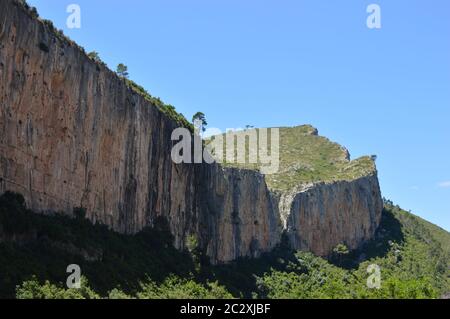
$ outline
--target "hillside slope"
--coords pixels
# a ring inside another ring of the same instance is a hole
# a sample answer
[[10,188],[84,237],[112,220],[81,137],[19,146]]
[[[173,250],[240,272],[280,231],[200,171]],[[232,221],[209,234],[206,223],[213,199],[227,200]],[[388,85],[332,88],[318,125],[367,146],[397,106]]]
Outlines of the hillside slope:
[[[8,193],[0,197],[0,275],[0,297],[35,298],[97,298],[101,297],[122,298],[128,297],[151,298],[218,298],[231,297],[284,298],[437,298],[450,291],[449,254],[443,248],[450,243],[450,234],[423,220],[394,206],[389,205],[384,208],[381,225],[374,239],[359,250],[345,255],[336,255],[327,260],[306,252],[294,251],[282,243],[271,253],[256,259],[242,259],[223,266],[212,266],[197,248],[195,242],[183,253],[172,248],[172,236],[162,221],[155,229],[148,229],[137,235],[123,235],[110,231],[106,227],[92,224],[83,219],[83,212],[77,212],[77,218],[72,219],[62,215],[50,216],[39,215],[25,209],[22,196]],[[67,277],[66,268],[70,264],[81,265],[84,287],[78,291],[62,289]],[[367,268],[372,263],[381,267],[381,290],[367,288]]]

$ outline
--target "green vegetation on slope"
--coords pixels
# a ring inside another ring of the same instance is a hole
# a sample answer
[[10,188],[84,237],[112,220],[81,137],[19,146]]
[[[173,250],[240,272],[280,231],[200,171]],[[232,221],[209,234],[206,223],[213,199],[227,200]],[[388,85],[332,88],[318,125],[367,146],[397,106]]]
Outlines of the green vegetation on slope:
[[157,221],[155,229],[147,229],[133,236],[127,236],[116,233],[101,225],[93,225],[79,213],[77,218],[72,218],[59,214],[52,216],[39,215],[25,209],[22,196],[6,192],[0,199],[0,297],[13,297],[16,285],[35,276],[39,281],[65,282],[68,275],[66,271],[68,265],[77,264],[81,267],[83,275],[87,277],[95,290],[103,294],[110,290],[119,286],[128,291],[137,290],[148,273],[155,282],[161,282],[171,274],[176,274],[187,279],[194,266],[189,256],[172,247],[172,238],[164,221]]
[[[293,127],[285,127],[279,128],[280,136],[279,150],[280,158],[280,167],[278,173],[267,175],[266,179],[268,186],[274,190],[289,190],[303,184],[318,182],[330,182],[344,180],[352,180],[372,174],[376,171],[374,160],[369,156],[350,161],[347,150],[338,144],[331,141],[324,137],[317,135],[317,130],[313,127],[308,125]],[[246,164],[236,163],[226,161],[226,152],[224,148],[223,165],[227,166],[258,170],[261,166],[261,163],[251,164],[246,155]],[[248,135],[260,131],[258,129],[234,132],[237,135]],[[245,148],[248,155],[249,152],[248,137]],[[272,148],[269,142],[269,150]]]
[[[159,221],[154,229],[147,229],[134,236],[117,234],[100,225],[93,225],[83,218],[82,211],[76,210],[78,218],[70,218],[62,215],[46,216],[35,214],[25,209],[23,199],[20,195],[7,193],[0,197],[0,297],[41,298],[223,298],[231,297],[280,298],[437,298],[450,291],[448,247],[450,243],[450,234],[435,226],[388,203],[383,213],[382,223],[375,239],[369,242],[360,250],[327,260],[308,253],[290,251],[285,241],[273,252],[258,259],[242,259],[227,265],[214,266],[209,264],[200,251],[180,252],[174,249],[171,244],[172,238],[164,221]],[[67,277],[66,269],[69,264],[79,264],[83,274],[82,289],[76,290],[63,288]],[[367,269],[370,264],[377,264],[381,270],[381,289],[369,289],[366,284],[369,276]]]
[[[382,224],[377,234],[376,239],[366,244],[362,250],[351,254],[338,264],[331,263],[307,253],[296,253],[297,260],[289,265],[289,271],[272,271],[260,278],[259,285],[269,298],[437,298],[450,290],[450,285],[448,264],[450,259],[435,236],[420,219],[394,206],[387,206],[384,212]],[[376,265],[380,267],[381,273],[381,289],[369,289],[367,284],[369,265]],[[450,243],[450,234],[446,233],[445,243]]]

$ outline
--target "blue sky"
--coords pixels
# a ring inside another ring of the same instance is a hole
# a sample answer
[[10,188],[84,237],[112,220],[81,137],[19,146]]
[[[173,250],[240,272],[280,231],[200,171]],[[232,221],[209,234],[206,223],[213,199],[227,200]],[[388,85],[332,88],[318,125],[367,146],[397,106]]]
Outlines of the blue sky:
[[[446,0],[347,1],[325,0],[148,0],[108,0],[27,0],[37,7],[41,16],[50,19],[70,37],[90,51],[95,50],[112,69],[121,62],[128,65],[131,78],[190,118],[197,111],[204,111],[210,125],[221,129],[242,127],[248,124],[260,127],[285,126],[309,123],[318,128],[320,133],[347,147],[354,158],[365,154],[378,154],[377,163],[383,195],[408,210],[450,230],[450,2]],[[380,4],[382,28],[378,30],[368,29],[366,7],[372,3]],[[74,2],[81,6],[81,29],[68,29],[66,7]]]

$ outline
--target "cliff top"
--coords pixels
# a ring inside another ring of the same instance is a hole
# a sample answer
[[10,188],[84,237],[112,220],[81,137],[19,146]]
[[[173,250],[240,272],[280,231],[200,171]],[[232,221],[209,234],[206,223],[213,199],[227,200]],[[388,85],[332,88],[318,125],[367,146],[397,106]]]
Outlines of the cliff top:
[[[353,160],[350,159],[349,152],[345,148],[338,144],[333,142],[326,138],[318,135],[318,130],[310,125],[304,125],[293,127],[279,127],[280,143],[279,147],[280,157],[280,164],[278,173],[266,175],[266,180],[269,187],[274,190],[288,190],[304,184],[323,182],[329,182],[345,180],[352,180],[373,174],[376,170],[374,160],[371,156],[366,156]],[[235,167],[254,170],[260,170],[261,164],[240,164],[227,162],[224,158],[223,165],[227,167]],[[249,134],[250,130],[245,131],[235,132],[236,135]],[[248,153],[248,142],[246,148]]]
[[156,108],[170,119],[179,125],[187,128],[193,131],[192,123],[189,122],[182,113],[177,112],[174,106],[163,102],[159,97],[152,96],[147,90],[132,80],[120,76],[108,67],[108,65],[98,58],[94,58],[87,53],[83,47],[72,40],[61,30],[57,29],[51,20],[41,18],[36,8],[29,5],[26,0],[10,0],[13,5],[17,6],[30,18],[41,24],[44,30],[53,37],[52,41],[44,41],[39,44],[41,50],[48,52],[53,45],[58,42],[68,47],[71,47],[77,50],[91,63],[96,65],[97,70],[107,72],[113,77],[116,77],[123,82],[130,91],[140,96],[152,106]]

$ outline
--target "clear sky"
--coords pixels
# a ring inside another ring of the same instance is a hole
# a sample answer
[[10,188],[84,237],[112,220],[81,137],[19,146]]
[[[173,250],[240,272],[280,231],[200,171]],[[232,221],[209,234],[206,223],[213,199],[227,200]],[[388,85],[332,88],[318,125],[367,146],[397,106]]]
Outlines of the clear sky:
[[[112,69],[121,62],[128,65],[131,79],[142,85],[152,94],[173,105],[189,119],[195,111],[204,111],[211,126],[222,129],[243,127],[248,124],[259,127],[286,126],[309,123],[318,128],[320,133],[347,147],[354,158],[366,154],[378,154],[377,163],[383,195],[408,210],[450,230],[450,0],[357,0],[347,1],[325,0],[166,0],[28,0],[44,18],[50,19],[71,38],[90,51],[95,50]],[[81,29],[68,29],[66,7],[73,2],[81,6]],[[366,8],[371,2],[381,6],[381,29],[368,29]]]

